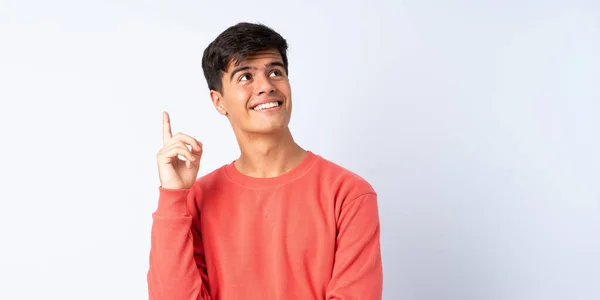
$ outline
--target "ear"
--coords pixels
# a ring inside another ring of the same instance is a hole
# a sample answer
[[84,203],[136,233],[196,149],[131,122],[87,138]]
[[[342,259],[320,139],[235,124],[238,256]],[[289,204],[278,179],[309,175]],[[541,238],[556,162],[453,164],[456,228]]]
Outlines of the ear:
[[223,115],[227,115],[227,112],[224,106],[222,94],[219,92],[214,90],[210,90],[210,96],[213,104],[216,109],[219,113]]

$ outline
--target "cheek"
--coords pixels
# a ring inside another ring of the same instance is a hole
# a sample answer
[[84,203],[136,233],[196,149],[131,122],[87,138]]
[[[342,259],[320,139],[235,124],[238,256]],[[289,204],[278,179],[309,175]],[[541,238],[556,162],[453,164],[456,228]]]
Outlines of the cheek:
[[233,110],[240,111],[245,110],[247,106],[247,103],[250,98],[252,94],[251,90],[247,87],[240,87],[235,89],[232,89],[227,97],[228,107]]
[[288,81],[283,81],[278,84],[277,88],[279,91],[287,96],[289,96],[290,93],[291,95],[291,89]]

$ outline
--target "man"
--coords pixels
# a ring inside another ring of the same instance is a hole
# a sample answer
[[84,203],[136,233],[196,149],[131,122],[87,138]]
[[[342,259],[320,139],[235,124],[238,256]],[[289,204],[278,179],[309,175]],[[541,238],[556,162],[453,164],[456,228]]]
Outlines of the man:
[[163,148],[156,154],[160,179],[158,206],[153,216],[149,270],[147,276],[150,300],[237,299],[253,300],[282,299],[354,299],[369,300],[382,298],[382,264],[380,250],[380,230],[376,192],[364,179],[308,150],[301,148],[294,140],[288,126],[292,110],[292,97],[288,78],[287,41],[276,32],[261,24],[239,23],[222,32],[204,51],[202,64],[213,104],[218,112],[228,118],[236,137],[241,153],[239,159],[197,179],[203,145],[198,140],[181,133],[172,135],[169,114],[163,113]]

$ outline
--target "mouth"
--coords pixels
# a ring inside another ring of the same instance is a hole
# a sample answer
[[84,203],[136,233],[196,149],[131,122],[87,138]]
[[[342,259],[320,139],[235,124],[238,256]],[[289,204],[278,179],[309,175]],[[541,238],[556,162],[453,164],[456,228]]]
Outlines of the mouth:
[[257,111],[267,110],[269,109],[276,108],[282,105],[284,101],[280,100],[276,100],[278,101],[274,101],[257,105],[251,108],[252,110]]

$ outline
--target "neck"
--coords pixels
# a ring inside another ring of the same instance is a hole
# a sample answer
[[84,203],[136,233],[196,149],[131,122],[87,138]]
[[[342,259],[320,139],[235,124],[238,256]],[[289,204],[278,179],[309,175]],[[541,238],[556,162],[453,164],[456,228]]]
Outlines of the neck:
[[234,164],[237,170],[241,173],[248,176],[260,178],[267,178],[276,177],[292,169],[299,164],[304,158],[307,152],[294,141],[289,128],[287,128],[279,133],[270,135],[258,134],[235,134],[240,148],[241,154]]

